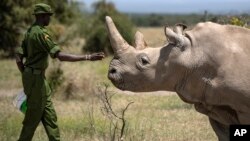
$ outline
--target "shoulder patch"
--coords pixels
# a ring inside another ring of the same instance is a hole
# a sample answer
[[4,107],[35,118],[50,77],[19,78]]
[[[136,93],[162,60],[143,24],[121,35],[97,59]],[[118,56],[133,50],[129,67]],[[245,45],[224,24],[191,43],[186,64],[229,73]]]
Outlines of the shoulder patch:
[[47,35],[44,35],[44,39],[47,40],[48,40],[49,36],[50,35],[45,34]]

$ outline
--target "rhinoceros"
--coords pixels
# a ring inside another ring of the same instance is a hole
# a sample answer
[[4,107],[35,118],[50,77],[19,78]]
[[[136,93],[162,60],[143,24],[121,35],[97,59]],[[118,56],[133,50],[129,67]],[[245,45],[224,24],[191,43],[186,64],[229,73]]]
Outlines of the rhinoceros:
[[114,57],[110,63],[108,77],[116,87],[122,90],[137,92],[166,91],[171,91],[176,92],[183,101],[194,105],[195,109],[199,112],[208,116],[209,121],[219,140],[222,141],[229,140],[229,128],[231,124],[250,124],[250,30],[246,28],[230,25],[222,25],[210,22],[199,23],[189,30],[182,24],[177,24],[173,27],[165,27],[164,31],[168,42],[161,47],[148,47],[143,38],[143,34],[137,31],[135,35],[135,44],[132,46],[127,43],[121,35],[110,17],[106,15],[106,24],[110,40],[114,53]]

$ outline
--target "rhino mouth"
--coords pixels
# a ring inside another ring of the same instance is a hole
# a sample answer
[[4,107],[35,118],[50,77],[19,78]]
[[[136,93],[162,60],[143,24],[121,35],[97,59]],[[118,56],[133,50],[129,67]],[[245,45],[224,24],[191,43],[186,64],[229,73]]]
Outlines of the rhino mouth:
[[125,87],[124,82],[124,81],[121,75],[115,74],[111,74],[109,73],[108,77],[115,86],[116,87],[119,89],[124,90]]
[[125,90],[125,86],[124,83],[116,83],[114,84],[118,89],[122,90]]

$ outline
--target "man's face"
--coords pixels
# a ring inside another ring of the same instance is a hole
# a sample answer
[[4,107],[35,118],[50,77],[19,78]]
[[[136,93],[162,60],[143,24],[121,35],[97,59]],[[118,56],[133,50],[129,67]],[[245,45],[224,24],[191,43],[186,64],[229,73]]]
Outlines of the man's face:
[[36,19],[38,23],[42,24],[44,26],[48,26],[50,22],[50,16],[52,15],[48,14],[38,14],[37,16],[36,14]]
[[43,20],[44,18],[43,22],[44,20],[44,26],[48,26],[50,22],[50,16],[52,15],[48,14],[44,14]]

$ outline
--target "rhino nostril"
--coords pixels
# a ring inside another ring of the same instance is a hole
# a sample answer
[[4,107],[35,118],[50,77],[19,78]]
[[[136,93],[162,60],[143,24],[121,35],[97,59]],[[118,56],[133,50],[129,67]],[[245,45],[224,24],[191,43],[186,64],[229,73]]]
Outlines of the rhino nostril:
[[116,69],[115,68],[111,68],[113,69],[110,69],[109,73],[113,74],[116,73]]

